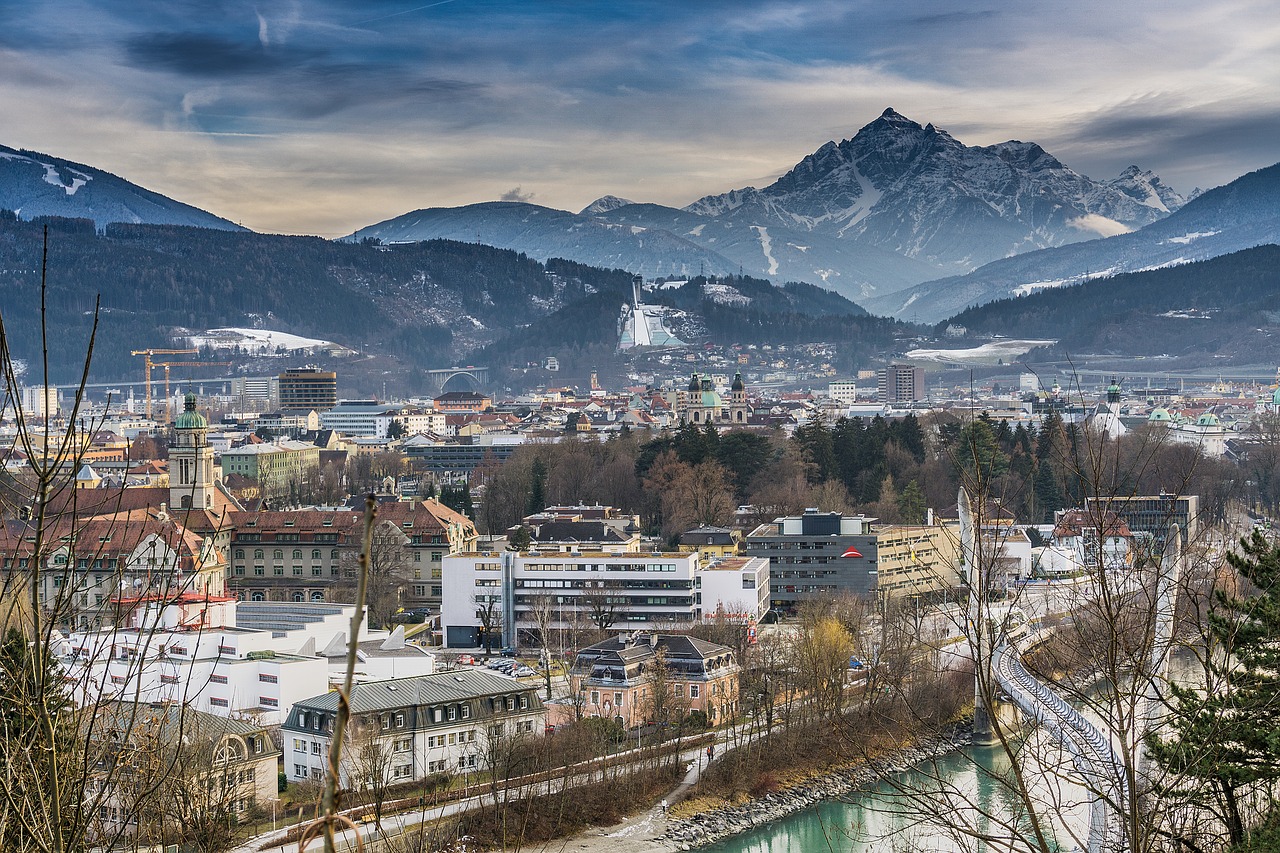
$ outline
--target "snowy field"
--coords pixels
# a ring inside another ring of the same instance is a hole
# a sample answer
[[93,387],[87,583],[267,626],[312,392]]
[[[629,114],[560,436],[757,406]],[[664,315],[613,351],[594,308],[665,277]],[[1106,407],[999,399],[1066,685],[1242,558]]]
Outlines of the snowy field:
[[214,349],[233,349],[238,347],[246,351],[267,355],[274,354],[282,350],[286,353],[301,351],[347,349],[330,341],[313,339],[282,332],[263,329],[219,328],[191,335],[189,339],[194,347],[210,347]]
[[1007,364],[1014,362],[1019,357],[1033,348],[1048,345],[1057,342],[1050,340],[1028,340],[1002,339],[971,348],[957,349],[917,349],[906,352],[907,359],[922,361],[930,361],[946,364],[971,365],[997,364],[1001,360]]

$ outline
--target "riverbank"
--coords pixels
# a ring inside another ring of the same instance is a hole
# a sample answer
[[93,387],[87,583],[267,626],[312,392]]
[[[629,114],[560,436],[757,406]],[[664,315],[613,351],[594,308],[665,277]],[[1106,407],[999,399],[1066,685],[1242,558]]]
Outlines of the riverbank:
[[898,772],[970,745],[973,733],[967,722],[914,746],[897,751],[871,764],[861,763],[816,775],[784,789],[738,804],[732,804],[698,813],[687,818],[668,821],[666,830],[651,840],[664,850],[690,850],[760,827],[826,800],[836,798],[877,781],[890,773]]

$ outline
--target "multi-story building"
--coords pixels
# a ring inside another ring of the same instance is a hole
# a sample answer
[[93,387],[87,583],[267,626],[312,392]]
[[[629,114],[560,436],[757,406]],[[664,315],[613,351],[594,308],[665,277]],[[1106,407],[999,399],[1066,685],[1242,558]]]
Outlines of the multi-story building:
[[240,401],[242,406],[247,406],[259,410],[270,409],[279,405],[279,379],[275,376],[267,377],[233,377],[232,382],[231,394]]
[[962,580],[958,572],[959,537],[958,528],[940,525],[897,525],[877,531],[877,572],[876,593],[881,602],[916,596],[930,597],[956,588],[961,585]]
[[1074,509],[1056,511],[1051,543],[1042,551],[1039,565],[1042,573],[1049,576],[1068,576],[1101,570],[1115,571],[1126,569],[1132,565],[1134,556],[1133,535],[1124,520],[1113,511],[1103,509],[1096,506],[1090,510]]
[[321,412],[331,409],[338,404],[336,373],[331,371],[324,371],[315,366],[309,365],[305,367],[290,369],[280,374],[278,378],[278,396],[280,408],[286,410],[314,410]]
[[262,723],[207,713],[172,703],[144,704],[127,701],[99,705],[90,734],[88,771],[98,786],[98,813],[90,834],[100,839],[137,838],[167,838],[174,829],[173,799],[183,790],[194,812],[228,815],[232,821],[277,797],[279,751]]
[[854,381],[833,381],[828,384],[828,397],[838,403],[846,405],[851,405],[857,402],[857,383]]
[[217,598],[224,593],[226,567],[213,537],[199,535],[162,510],[158,513],[126,513],[123,518],[93,517],[76,521],[68,515],[45,528],[42,553],[36,558],[33,521],[9,521],[0,526],[0,551],[5,575],[12,580],[13,588],[21,588],[31,574],[31,559],[41,559],[39,578],[42,603],[59,623],[71,628],[91,628],[110,620],[117,597],[154,594],[177,595],[185,592]]
[[745,540],[747,555],[769,558],[771,564],[770,573],[771,609],[781,613],[793,613],[801,602],[808,598],[828,598],[844,594],[869,595],[876,589],[877,549],[876,537],[870,528],[876,519],[862,516],[843,516],[837,512],[826,513],[810,508],[800,516],[783,517],[757,527]]
[[923,368],[901,364],[891,364],[878,372],[877,381],[878,398],[881,402],[896,403],[908,403],[920,400],[925,398],[925,376]]
[[554,626],[561,627],[576,622],[592,624],[604,630],[616,625],[631,629],[649,629],[692,623],[702,614],[694,589],[701,565],[697,553],[610,553],[585,550],[574,552],[510,551],[459,554],[444,557],[444,592],[440,616],[446,645],[454,647],[473,647],[481,644],[485,633],[501,632],[505,645],[516,645],[517,631],[537,625],[530,610],[539,596],[550,596],[555,613]]
[[770,581],[770,562],[767,558],[739,556],[707,557],[704,553],[704,562],[695,585],[701,617],[705,619],[727,619],[749,625],[758,624],[771,608]]
[[321,414],[321,424],[323,428],[332,430],[344,435],[358,437],[377,437],[379,420],[400,410],[401,406],[397,404],[379,403],[375,400],[345,400],[339,402],[335,407]]
[[73,702],[81,706],[106,700],[172,703],[220,716],[252,714],[263,725],[277,725],[294,702],[328,687],[328,661],[323,657],[285,652],[280,649],[305,646],[305,640],[275,631],[257,630],[236,626],[235,599],[187,593],[175,596],[150,596],[116,601],[117,605],[133,611],[121,625],[103,630],[74,632],[67,639],[68,654],[62,666]]
[[490,396],[474,392],[458,391],[445,393],[433,399],[433,406],[437,412],[455,414],[479,413],[488,411],[493,408],[493,400]]
[[318,468],[320,448],[313,444],[283,439],[268,443],[244,445],[224,452],[221,458],[223,477],[236,474],[258,481],[263,497],[269,501],[287,496],[290,492],[290,484],[300,484],[311,470]]
[[[391,757],[381,770],[387,783],[405,782],[437,774],[482,771],[490,767],[490,757],[510,741],[544,733],[546,715],[536,687],[488,670],[465,668],[435,674],[354,685],[350,697],[352,739],[381,745]],[[290,781],[316,780],[324,778],[339,700],[338,692],[330,692],[297,702],[282,728],[285,772]],[[340,772],[342,785],[351,787],[368,768],[357,768],[353,749],[346,748]]]
[[[330,601],[332,585],[354,576],[355,560],[361,545],[363,512],[352,509],[232,513],[230,520],[232,528],[229,589],[240,598],[252,601]],[[407,608],[439,608],[442,594],[442,563],[446,555],[473,551],[479,537],[471,520],[434,500],[381,502],[378,507],[378,521],[387,534],[383,542],[394,547],[404,566],[398,572],[403,582],[401,600]]]
[[[663,705],[673,713],[683,716],[695,710],[703,712],[713,725],[735,717],[738,706],[738,684],[740,667],[731,648],[683,635],[653,632],[632,634],[624,633],[579,650],[570,673],[571,691],[584,716],[612,718],[629,727],[653,721],[655,704]],[[665,682],[669,697],[664,703],[655,703],[653,694],[658,677]],[[654,667],[660,653],[666,672],[658,676]],[[679,721],[672,719],[659,722],[674,723]]]
[[1098,498],[1086,497],[1085,507],[1087,511],[1111,511],[1125,520],[1132,534],[1151,541],[1155,553],[1162,552],[1170,524],[1178,524],[1182,544],[1197,540],[1200,530],[1200,518],[1199,497],[1195,495],[1160,494],[1141,496],[1113,496]]

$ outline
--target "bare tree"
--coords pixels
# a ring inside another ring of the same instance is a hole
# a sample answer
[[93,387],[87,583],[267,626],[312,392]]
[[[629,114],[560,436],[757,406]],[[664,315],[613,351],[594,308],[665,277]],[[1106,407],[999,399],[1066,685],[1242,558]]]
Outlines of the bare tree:
[[544,669],[546,699],[552,699],[552,662],[561,656],[552,654],[552,641],[556,619],[556,597],[546,593],[540,593],[529,597],[527,601],[527,613],[537,633],[538,641],[542,648],[542,662]]
[[478,593],[471,597],[476,610],[476,616],[480,623],[480,629],[485,654],[491,653],[493,639],[495,634],[500,635],[502,630],[502,615],[499,609],[499,595]]
[[380,828],[383,808],[391,782],[394,744],[388,742],[377,719],[370,717],[361,717],[353,720],[348,730],[348,741],[344,759],[344,771],[351,787],[368,797],[373,806],[376,826]]
[[[410,539],[394,522],[388,521],[379,524],[375,527],[368,557],[367,606],[371,627],[386,628],[399,608],[404,587],[412,577]],[[345,551],[340,561],[345,581],[337,588],[348,601],[354,593],[356,576],[360,554],[354,551]]]

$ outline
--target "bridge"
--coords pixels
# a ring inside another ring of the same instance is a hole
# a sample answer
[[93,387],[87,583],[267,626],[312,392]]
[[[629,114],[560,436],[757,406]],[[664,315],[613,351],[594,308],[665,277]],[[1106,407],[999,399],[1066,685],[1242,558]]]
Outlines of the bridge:
[[483,367],[468,366],[426,370],[426,374],[433,390],[437,394],[441,394],[448,390],[459,390],[446,388],[451,381],[464,378],[469,381],[470,390],[480,390],[489,384],[489,368]]
[[[1027,718],[1043,726],[1069,755],[1090,796],[1088,853],[1107,853],[1126,849],[1121,818],[1135,801],[1123,755],[1117,750],[1110,731],[1104,730],[1031,674],[1024,666],[1018,640],[1012,636],[1006,619],[997,627],[982,613],[983,583],[979,544],[967,494],[962,487],[959,494],[962,552],[970,586],[969,628],[975,655],[975,738],[990,741],[993,727],[1000,725],[982,688],[983,676]],[[1166,677],[1172,638],[1181,550],[1177,526],[1172,524],[1157,577],[1150,671],[1141,722],[1145,731],[1153,727],[1160,716],[1159,681]],[[1145,779],[1146,753],[1134,756],[1140,782]],[[990,655],[980,654],[985,645]]]

